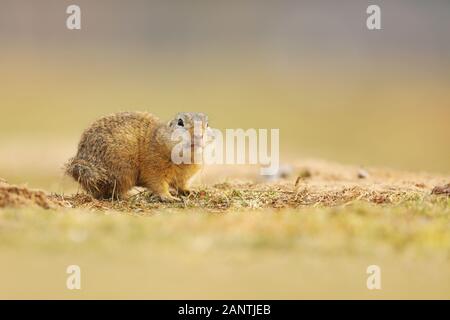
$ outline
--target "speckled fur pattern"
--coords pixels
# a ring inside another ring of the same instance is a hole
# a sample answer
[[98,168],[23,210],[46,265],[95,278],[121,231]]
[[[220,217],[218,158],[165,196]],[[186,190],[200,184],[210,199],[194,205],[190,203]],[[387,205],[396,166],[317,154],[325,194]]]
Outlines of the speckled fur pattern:
[[179,194],[185,194],[189,192],[189,181],[202,167],[198,164],[174,164],[171,159],[171,150],[175,143],[170,138],[178,120],[181,116],[186,123],[186,129],[193,135],[193,120],[207,122],[206,116],[200,113],[180,113],[172,121],[167,124],[160,122],[158,118],[146,112],[122,112],[100,118],[84,131],[80,140],[76,156],[68,161],[66,168],[66,173],[80,183],[83,189],[97,199],[124,198],[129,190],[135,186],[145,187],[165,201],[180,200],[169,192],[171,187]]

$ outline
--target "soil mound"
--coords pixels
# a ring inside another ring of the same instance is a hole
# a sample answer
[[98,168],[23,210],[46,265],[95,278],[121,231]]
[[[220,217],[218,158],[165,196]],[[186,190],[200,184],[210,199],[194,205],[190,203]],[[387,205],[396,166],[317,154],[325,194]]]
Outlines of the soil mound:
[[6,181],[0,178],[0,208],[9,207],[14,207],[30,205],[36,205],[47,209],[52,207],[53,205],[52,201],[49,200],[45,192],[36,190],[31,190],[25,187],[20,187],[13,185],[8,184]]

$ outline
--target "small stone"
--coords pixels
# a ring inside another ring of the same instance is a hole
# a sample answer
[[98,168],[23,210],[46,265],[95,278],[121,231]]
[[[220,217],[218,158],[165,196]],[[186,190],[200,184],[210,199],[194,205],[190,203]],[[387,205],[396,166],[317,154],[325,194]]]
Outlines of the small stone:
[[293,171],[293,170],[292,166],[288,165],[284,165],[280,166],[278,173],[279,178],[283,179],[287,179],[288,178],[292,175]]
[[424,188],[427,186],[423,183],[416,183],[415,186],[419,188]]
[[276,173],[272,175],[267,175],[263,177],[268,181],[276,181],[282,179],[287,179],[292,176],[293,172],[293,170],[292,166],[288,165],[281,165]]
[[304,179],[309,178],[313,175],[312,174],[310,170],[308,169],[304,169],[299,173],[299,177]]
[[369,173],[365,170],[363,169],[359,169],[357,176],[360,179],[365,179],[369,177]]

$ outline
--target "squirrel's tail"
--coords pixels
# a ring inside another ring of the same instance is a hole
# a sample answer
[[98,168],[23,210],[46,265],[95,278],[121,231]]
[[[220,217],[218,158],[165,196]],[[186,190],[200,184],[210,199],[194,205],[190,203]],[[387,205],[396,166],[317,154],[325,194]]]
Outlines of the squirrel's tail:
[[71,158],[65,167],[66,174],[74,178],[89,194],[98,199],[107,198],[111,198],[114,193],[114,180],[108,174],[107,170],[88,161],[81,159]]

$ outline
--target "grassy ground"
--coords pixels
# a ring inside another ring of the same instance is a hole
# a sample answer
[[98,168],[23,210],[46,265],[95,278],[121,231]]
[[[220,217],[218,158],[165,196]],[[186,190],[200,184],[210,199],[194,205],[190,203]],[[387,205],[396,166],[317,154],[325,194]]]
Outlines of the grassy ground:
[[[433,187],[449,181],[448,177],[370,168],[361,172],[359,168],[314,161],[302,161],[302,166],[293,166],[293,174],[276,182],[258,181],[251,170],[244,168],[235,174],[244,179],[210,182],[207,176],[217,176],[213,167],[195,188],[195,192],[180,203],[161,204],[145,192],[138,191],[127,201],[98,201],[82,194],[51,194],[15,191],[16,197],[3,197],[4,208],[0,209],[0,298],[32,297],[49,298],[424,298],[450,298],[450,201],[447,195],[432,195]],[[67,265],[78,264],[82,271],[82,291],[69,291],[65,286]],[[372,292],[366,288],[366,267],[373,264],[380,265],[382,273],[382,290]],[[15,206],[5,205],[6,201],[15,202]]]

